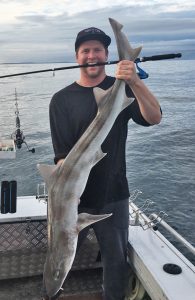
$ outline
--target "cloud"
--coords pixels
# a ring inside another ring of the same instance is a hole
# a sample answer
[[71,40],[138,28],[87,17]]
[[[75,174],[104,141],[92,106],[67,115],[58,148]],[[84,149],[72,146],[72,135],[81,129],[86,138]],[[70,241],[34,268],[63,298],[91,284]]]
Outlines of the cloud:
[[[76,35],[81,29],[93,26],[99,27],[112,37],[112,43],[110,49],[110,56],[116,58],[116,48],[112,30],[108,21],[108,17],[115,18],[124,25],[124,31],[128,36],[129,40],[135,45],[144,44],[144,52],[159,51],[161,46],[163,51],[169,49],[172,51],[180,51],[185,48],[194,49],[195,9],[190,9],[190,1],[185,2],[185,10],[181,1],[147,1],[139,1],[139,5],[134,1],[127,1],[122,6],[120,0],[116,1],[114,6],[112,1],[108,0],[105,5],[103,1],[96,1],[94,6],[91,0],[79,1],[55,1],[55,6],[53,1],[28,1],[28,5],[23,1],[14,1],[0,0],[0,9],[6,5],[15,5],[18,9],[10,21],[5,21],[0,28],[0,62],[25,62],[30,61],[37,62],[74,61],[74,43]],[[176,40],[177,43],[171,42]]]

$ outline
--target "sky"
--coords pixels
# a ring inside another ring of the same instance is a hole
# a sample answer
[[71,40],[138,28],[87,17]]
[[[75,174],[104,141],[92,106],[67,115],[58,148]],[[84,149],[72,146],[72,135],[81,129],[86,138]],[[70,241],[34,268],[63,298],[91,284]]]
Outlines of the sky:
[[114,18],[124,26],[123,31],[127,36],[133,47],[143,45],[142,56],[169,53],[176,53],[181,52],[184,59],[195,59],[195,4],[194,0],[116,0],[54,0],[0,0],[0,63],[26,63],[31,62],[35,63],[58,62],[75,62],[74,44],[77,33],[82,29],[94,26],[99,28],[111,36],[112,40],[109,50],[109,59],[117,59],[117,51],[115,41],[111,27],[108,20],[109,17]]

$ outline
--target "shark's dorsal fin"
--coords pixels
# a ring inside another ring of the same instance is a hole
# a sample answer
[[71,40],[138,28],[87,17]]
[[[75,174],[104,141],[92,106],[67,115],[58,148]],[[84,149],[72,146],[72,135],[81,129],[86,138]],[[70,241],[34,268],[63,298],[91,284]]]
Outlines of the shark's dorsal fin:
[[96,87],[94,88],[93,91],[96,101],[98,108],[98,110],[101,110],[101,107],[103,107],[113,87],[112,85],[109,89],[105,90],[101,89],[102,88]]
[[78,232],[79,232],[86,227],[94,223],[102,220],[111,216],[113,214],[96,215],[94,215],[86,213],[81,213],[78,215],[77,228]]
[[46,184],[48,187],[49,185],[49,180],[52,175],[59,166],[57,165],[52,165],[38,164],[37,167]]

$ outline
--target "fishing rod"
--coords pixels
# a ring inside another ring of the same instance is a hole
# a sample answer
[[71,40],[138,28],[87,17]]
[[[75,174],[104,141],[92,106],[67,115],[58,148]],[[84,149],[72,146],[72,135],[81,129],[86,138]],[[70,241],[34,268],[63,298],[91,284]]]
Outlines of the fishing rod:
[[[118,60],[113,60],[115,61],[100,62],[96,63],[92,63],[88,64],[88,63],[80,65],[75,65],[63,67],[46,69],[19,73],[4,75],[0,76],[0,78],[4,78],[18,76],[33,74],[47,72],[53,72],[63,70],[67,70],[79,68],[93,67],[97,66],[110,65],[116,64],[120,61]],[[178,53],[174,54],[166,54],[150,56],[138,58],[134,61],[136,64],[140,73],[142,71],[146,74],[147,74],[147,77],[141,78],[142,79],[148,78],[148,74],[144,71],[139,67],[138,67],[138,63],[140,63],[148,61],[154,61],[170,59],[179,58],[183,55],[181,53]]]
[[16,109],[15,113],[16,117],[16,130],[11,134],[11,138],[13,139],[15,144],[18,149],[21,149],[23,143],[25,144],[29,152],[35,153],[35,149],[34,148],[30,149],[26,141],[25,142],[25,137],[22,130],[20,128],[20,123],[19,112],[17,98],[17,93],[15,88],[15,103]]

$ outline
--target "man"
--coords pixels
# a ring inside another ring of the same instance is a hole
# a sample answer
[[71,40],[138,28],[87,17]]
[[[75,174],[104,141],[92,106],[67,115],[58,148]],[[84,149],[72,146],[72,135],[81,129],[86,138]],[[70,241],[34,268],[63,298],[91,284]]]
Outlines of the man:
[[[128,203],[129,193],[126,175],[125,149],[128,121],[131,119],[140,125],[147,126],[160,123],[161,117],[161,113],[159,103],[155,97],[140,79],[136,73],[134,62],[125,60],[118,63],[116,73],[116,79],[125,80],[127,84],[126,89],[127,96],[136,97],[132,104],[120,113],[106,139],[102,145],[103,152],[108,154],[104,158],[93,167],[90,173],[86,187],[81,199],[79,207],[79,212],[87,212],[96,214],[111,213],[113,214],[110,218],[96,223],[92,226],[99,242],[103,267],[103,294],[105,300],[120,300],[124,299],[127,280],[128,268],[126,260],[126,251],[128,239]],[[53,97],[50,104],[50,122],[52,139],[55,155],[54,162],[60,164],[90,124],[97,114],[97,106],[92,89],[97,86],[105,90],[114,84],[115,78],[106,75],[104,66],[93,66],[80,69],[80,78],[72,84],[56,93]],[[108,58],[108,47],[111,42],[111,38],[99,29],[93,27],[82,30],[78,33],[75,44],[76,58],[78,64],[106,62]],[[79,245],[87,233],[87,230],[83,230],[80,235],[79,240]]]

